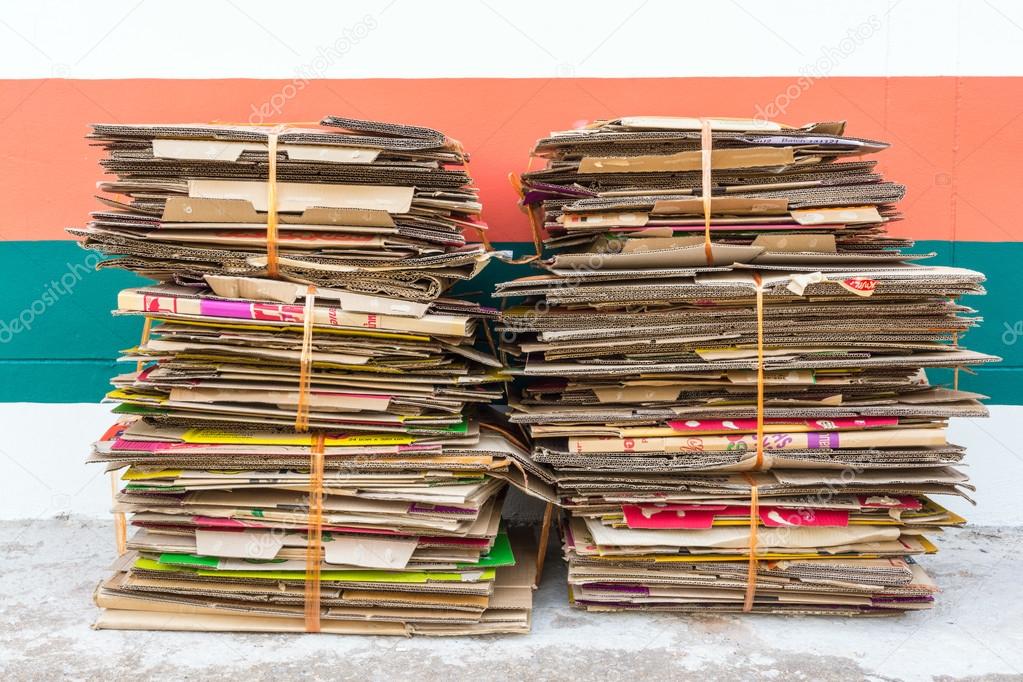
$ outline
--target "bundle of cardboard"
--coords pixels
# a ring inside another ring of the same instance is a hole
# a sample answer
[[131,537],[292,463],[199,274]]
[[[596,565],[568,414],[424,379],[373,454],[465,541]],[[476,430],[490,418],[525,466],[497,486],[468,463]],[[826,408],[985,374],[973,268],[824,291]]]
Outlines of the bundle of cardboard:
[[598,122],[541,139],[533,151],[547,166],[522,175],[523,200],[546,249],[542,273],[498,285],[497,296],[525,298],[506,310],[501,330],[503,351],[520,362],[525,387],[511,400],[511,420],[531,430],[533,464],[546,469],[568,514],[563,529],[572,602],[589,610],[732,611],[874,615],[928,608],[937,589],[916,558],[936,550],[928,536],[965,521],[933,500],[933,495],[969,495],[968,477],[955,467],[965,452],[945,437],[949,417],[986,415],[977,394],[928,383],[924,369],[982,364],[998,358],[964,349],[958,341],[980,319],[958,298],[983,292],[983,274],[958,268],[915,264],[922,257],[902,252],[913,243],[887,233],[904,187],[882,179],[869,155],[886,149],[886,143],[846,136],[843,123],[815,123],[796,128],[759,120],[632,117]]
[[113,575],[96,590],[100,628],[277,631],[444,635],[529,631],[535,554],[529,537],[510,537],[500,518],[512,462],[526,455],[484,406],[503,394],[500,363],[476,338],[496,309],[445,295],[452,284],[478,274],[491,255],[480,245],[466,245],[462,228],[485,229],[460,145],[435,130],[330,117],[318,128],[193,125],[96,125],[91,135],[107,152],[101,164],[117,178],[99,185],[108,194],[86,228],[71,230],[85,246],[110,256],[101,266],[125,268],[158,281],[153,285],[121,291],[116,314],[145,316],[148,334],[122,357],[135,368],[114,378],[109,398],[121,419],[95,444],[90,460],[121,473],[114,512],[128,515],[133,530]]
[[[463,228],[486,229],[479,217],[481,206],[464,165],[468,158],[458,142],[428,128],[327,117],[318,128],[197,125],[94,125],[90,137],[108,153],[100,164],[118,180],[99,183],[99,189],[121,198],[98,197],[109,210],[94,212],[87,228],[68,230],[88,247],[115,257],[102,266],[124,268],[156,280],[203,286],[206,275],[267,276],[267,209],[272,198],[280,226],[275,240],[279,274],[288,279],[360,293],[424,302],[434,300],[455,281],[472,278],[485,265],[488,255],[480,244],[466,244]],[[267,192],[267,178],[276,178],[274,197]]]

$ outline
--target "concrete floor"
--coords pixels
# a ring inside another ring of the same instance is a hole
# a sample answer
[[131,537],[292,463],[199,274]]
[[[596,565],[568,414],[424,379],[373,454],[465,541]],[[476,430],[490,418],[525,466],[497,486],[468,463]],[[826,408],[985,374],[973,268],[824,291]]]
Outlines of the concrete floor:
[[113,557],[113,535],[108,522],[75,518],[0,523],[2,631],[0,635],[0,678],[5,679],[87,679],[118,680],[173,679],[234,680],[351,679],[366,680],[611,679],[836,680],[1023,679],[1023,575],[1017,562],[1023,546],[1023,528],[975,528],[951,532],[939,540],[942,552],[925,560],[928,569],[945,589],[935,610],[896,619],[843,619],[760,617],[687,617],[628,614],[593,615],[574,611],[566,606],[563,565],[556,551],[549,560],[542,588],[537,592],[532,635],[467,639],[414,639],[289,635],[249,635],[94,631],[89,627],[96,613],[89,596]]

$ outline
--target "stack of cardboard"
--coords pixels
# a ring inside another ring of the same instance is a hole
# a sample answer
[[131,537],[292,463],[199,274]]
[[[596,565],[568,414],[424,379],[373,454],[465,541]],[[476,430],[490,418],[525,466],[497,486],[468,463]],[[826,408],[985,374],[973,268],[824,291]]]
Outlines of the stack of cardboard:
[[122,357],[137,369],[114,378],[109,396],[121,418],[95,445],[90,459],[122,472],[114,508],[136,528],[112,576],[97,589],[101,628],[300,631],[353,632],[438,635],[528,631],[536,551],[525,537],[510,540],[500,518],[511,461],[524,455],[484,407],[502,396],[500,364],[476,339],[495,309],[443,295],[455,281],[471,278],[485,266],[490,255],[481,245],[467,245],[461,229],[484,227],[461,147],[438,131],[329,117],[320,128],[264,128],[205,125],[96,125],[91,136],[108,152],[102,166],[118,177],[99,186],[112,195],[86,228],[71,230],[86,246],[110,256],[101,266],[130,269],[159,282],[120,293],[116,314],[145,316],[152,330]]
[[530,427],[535,465],[551,467],[561,505],[569,510],[563,529],[573,603],[591,610],[754,611],[873,615],[929,607],[937,588],[915,559],[936,549],[927,536],[964,521],[930,498],[940,494],[967,496],[968,478],[955,467],[965,452],[944,437],[949,417],[986,415],[978,395],[929,383],[923,368],[960,367],[998,360],[957,343],[979,319],[957,299],[982,292],[983,275],[959,268],[921,265],[902,251],[913,243],[887,234],[904,187],[882,179],[869,156],[887,144],[845,136],[843,122],[790,127],[755,120],[634,117],[596,123],[539,140],[533,153],[548,163],[522,177],[524,202],[548,250],[543,273],[498,285],[498,296],[527,298],[506,311],[501,333],[503,350],[521,361],[524,387],[512,404],[511,421]]

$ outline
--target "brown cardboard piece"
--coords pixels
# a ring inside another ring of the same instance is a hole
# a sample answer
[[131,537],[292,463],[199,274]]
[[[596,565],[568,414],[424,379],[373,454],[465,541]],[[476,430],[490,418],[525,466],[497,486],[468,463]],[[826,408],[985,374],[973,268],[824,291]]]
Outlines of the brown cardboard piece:
[[[693,171],[701,168],[701,151],[681,152],[669,155],[653,155],[622,157],[584,157],[579,164],[579,173],[635,173]],[[717,169],[730,169],[787,165],[795,161],[792,148],[756,148],[754,149],[714,149],[711,154],[711,167]]]
[[[277,211],[284,213],[302,213],[311,208],[353,209],[359,211],[385,211],[390,214],[407,213],[411,207],[414,187],[386,187],[351,185],[327,185],[312,183],[299,183],[277,182],[278,200]],[[188,184],[189,196],[193,198],[242,201],[246,202],[257,212],[267,212],[267,183],[212,180],[190,180]]]

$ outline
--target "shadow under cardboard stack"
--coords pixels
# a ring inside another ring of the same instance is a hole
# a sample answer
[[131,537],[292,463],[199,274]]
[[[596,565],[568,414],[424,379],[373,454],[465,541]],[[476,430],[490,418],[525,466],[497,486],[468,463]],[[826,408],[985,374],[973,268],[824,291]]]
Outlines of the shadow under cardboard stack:
[[[112,379],[118,421],[94,446],[90,460],[121,473],[113,511],[127,515],[133,530],[111,576],[96,589],[100,628],[286,632],[306,630],[307,548],[315,484],[311,455],[322,435],[323,497],[319,631],[344,633],[452,635],[529,631],[536,549],[527,537],[510,537],[500,518],[512,459],[526,454],[504,436],[485,405],[502,397],[505,377],[492,353],[476,348],[477,334],[497,310],[444,295],[453,283],[475,277],[491,256],[480,244],[466,244],[462,229],[480,226],[478,197],[464,166],[468,159],[458,143],[430,129],[328,117],[317,127],[97,124],[89,137],[105,149],[102,166],[117,178],[100,184],[103,205],[86,228],[69,230],[87,247],[111,257],[100,266],[125,268],[158,281],[152,286],[120,292],[116,314],[145,316],[152,331],[122,357],[135,369]],[[273,207],[277,217],[276,260],[267,244]]]
[[[985,416],[980,395],[928,384],[924,368],[970,366],[997,360],[958,343],[979,320],[959,298],[983,292],[981,272],[934,265],[903,251],[913,243],[887,233],[905,189],[882,178],[872,158],[888,144],[846,136],[844,123],[818,123],[796,128],[755,120],[629,117],[550,134],[532,150],[547,166],[522,175],[523,200],[545,249],[541,273],[497,285],[497,296],[512,299],[499,328],[503,352],[517,362],[522,390],[510,400],[512,421],[531,432],[533,466],[545,473],[564,509],[563,532],[572,604],[593,611],[754,612],[877,615],[931,607],[937,588],[916,559],[937,549],[928,537],[965,521],[933,500],[934,495],[967,495],[972,487],[958,468],[964,449],[945,440],[948,418]],[[703,200],[708,168],[710,199]]]

